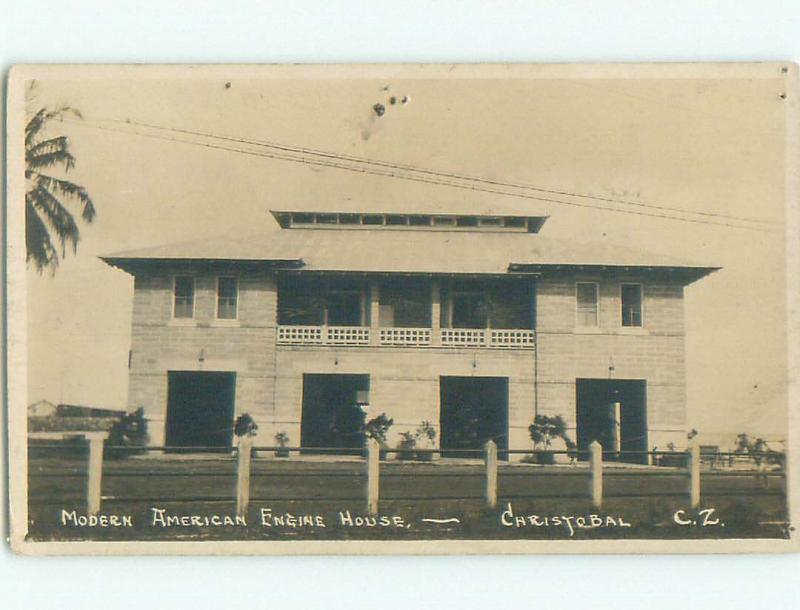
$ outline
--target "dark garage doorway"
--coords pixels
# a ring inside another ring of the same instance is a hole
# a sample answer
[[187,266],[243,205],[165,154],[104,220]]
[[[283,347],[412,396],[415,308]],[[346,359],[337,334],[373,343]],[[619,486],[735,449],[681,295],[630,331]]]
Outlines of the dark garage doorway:
[[232,447],[232,434],[234,411],[236,373],[227,372],[169,371],[166,431],[166,445],[170,447],[202,447],[226,449]]
[[[501,451],[508,449],[508,379],[504,377],[467,377],[441,376],[440,381],[440,422],[442,455],[446,457],[482,457],[485,443],[489,440],[493,440]],[[475,450],[475,452],[451,451],[447,450]],[[506,459],[508,454],[500,453],[501,459]]]
[[301,429],[301,445],[304,449],[323,448],[348,448],[359,449],[364,445],[363,427],[365,420],[365,413],[359,404],[359,395],[369,391],[370,377],[365,374],[303,374],[303,395]]
[[[613,403],[620,402],[620,443],[622,456],[606,455],[603,459],[639,463],[648,463],[648,457],[644,452],[648,451],[647,430],[646,381],[641,380],[576,379],[577,444],[580,451],[586,451],[591,441],[598,440],[604,451],[613,451]],[[643,452],[638,455],[623,452]],[[586,454],[582,453],[581,458],[586,460]]]

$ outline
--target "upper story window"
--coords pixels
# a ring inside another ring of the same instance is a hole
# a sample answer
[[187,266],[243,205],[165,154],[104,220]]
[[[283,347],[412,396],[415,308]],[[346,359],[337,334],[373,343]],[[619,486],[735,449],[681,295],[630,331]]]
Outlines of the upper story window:
[[282,325],[305,325],[362,326],[368,324],[366,294],[363,280],[359,278],[326,278],[315,275],[287,274],[278,277],[278,323]]
[[219,277],[217,281],[217,319],[221,319],[236,320],[238,313],[238,279],[234,277]]
[[454,230],[519,232],[538,233],[547,217],[541,216],[488,216],[481,214],[430,214],[418,213],[414,214],[371,212],[346,212],[272,211],[273,216],[282,228],[287,229],[297,228],[354,229],[360,228],[375,229]]
[[577,312],[577,323],[579,327],[594,327],[598,326],[598,305],[599,301],[598,296],[598,284],[594,282],[579,282],[576,286]]
[[174,295],[173,318],[193,318],[194,314],[194,295],[195,289],[194,282],[194,278],[190,276],[177,276],[174,280]]
[[431,328],[431,287],[430,282],[427,278],[404,277],[385,278],[381,283],[379,290],[379,316],[380,325],[384,327]]
[[454,291],[452,298],[452,326],[455,328],[487,328],[489,320],[489,310],[488,301],[485,295],[481,292],[463,291]]
[[364,322],[364,302],[361,288],[345,288],[334,288],[329,291],[325,300],[325,323],[331,326],[361,326]]
[[621,319],[623,327],[641,327],[643,324],[643,309],[642,284],[622,284],[621,289]]
[[442,291],[441,326],[445,328],[461,328],[528,329],[534,328],[534,305],[533,286],[529,280],[513,278],[474,280],[467,279],[454,281],[450,286],[446,286]]

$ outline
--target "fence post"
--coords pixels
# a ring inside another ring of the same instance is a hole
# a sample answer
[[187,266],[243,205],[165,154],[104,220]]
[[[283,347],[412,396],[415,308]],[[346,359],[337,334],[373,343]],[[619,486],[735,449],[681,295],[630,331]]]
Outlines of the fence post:
[[237,483],[236,487],[237,503],[237,516],[242,517],[247,517],[250,498],[250,482],[252,438],[248,434],[239,438],[237,456]]
[[687,450],[688,489],[691,508],[695,508],[699,506],[700,502],[700,494],[701,490],[700,479],[700,454],[698,445],[694,444]]
[[370,515],[374,515],[378,513],[379,491],[380,446],[376,439],[370,438],[368,441],[367,464],[367,510]]
[[489,440],[485,445],[486,488],[485,493],[486,504],[490,508],[495,508],[497,504],[497,488],[498,466],[497,445],[493,440]]
[[90,515],[95,515],[100,511],[101,505],[101,496],[104,442],[104,436],[95,434],[85,436],[89,444],[88,471],[87,492],[87,513]]
[[602,447],[599,442],[595,440],[589,445],[590,459],[590,491],[593,506],[598,509],[602,508],[603,492],[603,464]]

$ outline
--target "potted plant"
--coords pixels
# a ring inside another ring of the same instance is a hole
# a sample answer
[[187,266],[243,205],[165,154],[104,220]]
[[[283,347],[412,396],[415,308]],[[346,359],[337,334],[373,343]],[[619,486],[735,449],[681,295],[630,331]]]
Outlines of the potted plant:
[[[553,464],[555,461],[555,455],[550,448],[553,440],[560,438],[564,441],[568,449],[575,444],[568,437],[566,433],[566,423],[560,415],[553,416],[545,415],[537,415],[529,428],[531,438],[534,443],[534,454],[536,463],[543,464]],[[538,448],[543,446],[543,450]]]
[[415,457],[415,450],[417,441],[416,434],[410,431],[400,433],[400,440],[398,444],[398,449],[400,449],[397,455],[399,460],[413,460]]
[[371,419],[364,424],[363,431],[366,439],[373,439],[377,441],[381,448],[379,457],[382,460],[386,459],[387,449],[388,449],[387,438],[388,429],[393,425],[394,421],[392,418],[388,418],[384,412],[379,415]]
[[[415,434],[416,440],[416,447],[423,449],[433,449],[434,447],[436,435],[436,430],[429,421],[424,420],[417,429]],[[423,461],[430,461],[432,458],[432,453],[428,451],[416,451],[416,459]]]
[[398,459],[405,460],[431,461],[433,454],[429,451],[419,451],[419,449],[433,449],[436,436],[436,430],[428,420],[422,422],[415,431],[408,431],[401,433],[398,445]]
[[670,467],[685,467],[687,462],[686,454],[677,451],[677,448],[674,442],[670,442],[666,444],[668,453],[661,456],[659,462],[659,466]]
[[279,448],[275,452],[275,457],[282,458],[288,458],[290,454],[289,450],[285,448],[289,445],[290,439],[287,433],[283,431],[281,431],[274,435],[274,439],[277,444]]
[[[243,413],[235,420],[233,430],[239,444],[241,444],[243,439],[249,439],[253,437],[257,434],[258,426],[253,418],[247,413]],[[251,447],[251,455],[255,457],[255,449]]]

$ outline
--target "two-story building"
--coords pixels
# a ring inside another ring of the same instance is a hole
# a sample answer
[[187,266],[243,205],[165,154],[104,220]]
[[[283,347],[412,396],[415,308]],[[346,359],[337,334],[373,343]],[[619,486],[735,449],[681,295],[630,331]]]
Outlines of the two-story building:
[[622,449],[639,451],[685,441],[684,288],[714,270],[616,246],[550,239],[539,234],[546,217],[277,211],[272,213],[280,228],[257,238],[209,240],[114,254],[102,260],[135,276],[128,405],[146,410],[153,444],[176,446],[230,446],[234,417],[246,411],[258,422],[260,444],[274,444],[273,435],[285,431],[291,444],[307,447],[358,447],[363,422],[383,412],[394,420],[388,443],[427,420],[437,430],[436,441],[443,449],[479,449],[489,437],[501,448],[531,448],[528,427],[536,414],[563,415],[580,449],[596,438],[608,447],[616,424]]

